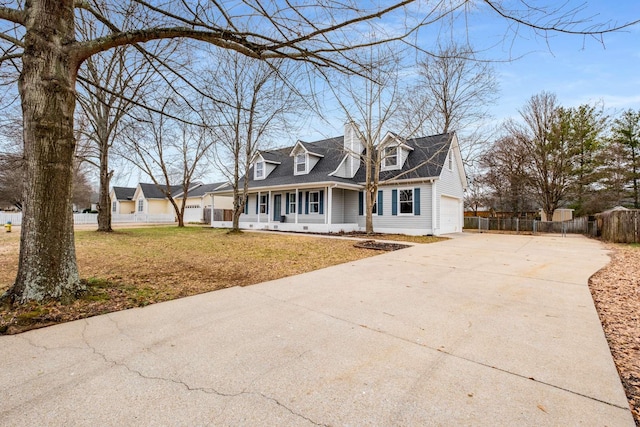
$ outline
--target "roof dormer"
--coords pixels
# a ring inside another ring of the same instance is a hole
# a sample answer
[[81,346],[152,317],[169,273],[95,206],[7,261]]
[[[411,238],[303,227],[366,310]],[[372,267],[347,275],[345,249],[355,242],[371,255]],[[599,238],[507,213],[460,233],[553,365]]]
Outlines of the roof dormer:
[[304,175],[309,173],[317,163],[324,155],[314,152],[307,147],[309,144],[298,141],[290,153],[290,157],[293,157],[293,171],[294,175]]
[[271,159],[268,152],[263,153],[259,152],[254,156],[252,163],[253,165],[253,180],[262,180],[266,178],[280,163],[280,162]]
[[380,167],[380,171],[401,170],[410,152],[414,149],[406,144],[404,140],[394,133],[388,132],[383,139],[378,148],[381,161]]

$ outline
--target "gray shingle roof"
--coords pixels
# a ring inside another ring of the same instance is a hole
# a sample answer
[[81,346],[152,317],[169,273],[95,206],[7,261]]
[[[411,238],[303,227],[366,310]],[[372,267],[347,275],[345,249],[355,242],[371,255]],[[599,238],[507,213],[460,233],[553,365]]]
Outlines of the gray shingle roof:
[[207,193],[209,193],[215,190],[225,184],[225,182],[216,182],[218,183],[204,184],[199,186],[188,191],[188,197],[200,197]]
[[[153,183],[139,183],[144,196],[147,199],[165,199],[166,197],[164,193]],[[182,185],[171,185],[170,188],[171,194],[174,195],[182,192]]]
[[[288,185],[310,184],[316,182],[332,182],[354,184],[364,183],[365,179],[365,171],[362,165],[353,179],[342,178],[328,175],[335,171],[345,156],[343,145],[344,137],[340,136],[311,143],[299,141],[308,151],[323,155],[309,173],[304,175],[294,175],[294,159],[289,155],[295,146],[274,150],[260,151],[264,159],[281,163],[263,180],[254,180],[253,167],[248,171],[249,183],[249,188]],[[454,134],[449,133],[405,140],[405,144],[412,148],[401,170],[387,171],[381,172],[380,177],[381,181],[398,177],[398,179],[411,179],[433,177],[438,177],[442,171]],[[229,185],[220,189],[230,189]],[[239,186],[243,185],[242,179]]]
[[[414,149],[409,154],[401,170],[383,171],[380,174],[380,181],[388,180],[397,177],[400,179],[411,179],[433,177],[439,177],[445,162],[453,137],[453,133],[442,134],[405,140],[405,144]],[[358,182],[365,182],[365,169],[361,167],[354,178]]]
[[114,186],[113,188],[115,196],[117,200],[132,200],[133,197],[136,189],[134,186],[133,188],[127,187],[118,187]]

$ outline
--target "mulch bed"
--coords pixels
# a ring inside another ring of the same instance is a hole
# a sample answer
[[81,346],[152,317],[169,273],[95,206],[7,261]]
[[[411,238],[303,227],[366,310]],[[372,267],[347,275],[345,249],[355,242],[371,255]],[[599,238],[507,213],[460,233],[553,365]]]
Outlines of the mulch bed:
[[384,251],[393,251],[410,247],[410,245],[407,245],[395,243],[382,242],[374,240],[364,240],[366,241],[361,241],[354,244],[353,246],[357,248],[370,249]]
[[624,388],[637,426],[640,426],[640,246],[624,245],[609,245],[609,249],[613,251],[611,263],[591,277],[589,285],[603,328]]

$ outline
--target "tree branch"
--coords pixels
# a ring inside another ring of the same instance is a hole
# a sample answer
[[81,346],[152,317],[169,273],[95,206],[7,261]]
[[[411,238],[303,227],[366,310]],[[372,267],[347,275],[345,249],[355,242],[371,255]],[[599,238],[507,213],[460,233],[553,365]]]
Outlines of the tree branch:
[[117,33],[92,40],[71,44],[70,48],[75,56],[78,65],[91,55],[108,50],[115,47],[139,43],[143,43],[154,40],[178,38],[182,37],[206,42],[227,49],[231,49],[248,56],[261,59],[280,56],[274,53],[267,55],[263,55],[264,47],[237,37],[233,34],[223,31],[199,31],[184,27],[171,27],[169,28],[156,28]]
[[0,19],[1,19],[16,23],[16,24],[25,25],[26,19],[26,14],[24,10],[20,10],[8,8],[4,6],[0,6]]
[[[576,35],[585,35],[595,36],[618,31],[640,23],[640,19],[611,27],[607,27],[600,29],[595,26],[581,30],[573,30],[568,27],[579,23],[589,22],[587,21],[572,21],[574,20],[565,21],[557,20],[558,24],[546,25],[541,25],[525,18],[518,17],[515,13],[507,12],[500,7],[494,0],[483,0],[487,5],[500,16],[506,20],[514,22],[519,25],[523,25],[538,31],[547,32],[557,32]],[[564,16],[574,15],[577,12],[574,8],[573,13],[570,12]],[[544,10],[538,10],[545,16],[550,15]]]
[[0,39],[6,40],[7,41],[18,47],[20,47],[24,48],[24,43],[21,41],[13,37],[7,35],[3,33],[0,33]]

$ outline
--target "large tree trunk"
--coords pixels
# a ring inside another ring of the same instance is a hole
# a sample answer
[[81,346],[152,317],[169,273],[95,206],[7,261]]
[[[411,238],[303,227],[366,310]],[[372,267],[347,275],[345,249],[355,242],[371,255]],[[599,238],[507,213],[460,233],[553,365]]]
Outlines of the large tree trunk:
[[24,203],[18,271],[16,281],[8,293],[12,300],[21,303],[31,300],[42,300],[48,298],[66,299],[73,298],[83,287],[79,279],[74,243],[73,217],[71,209],[73,165],[75,142],[73,133],[75,100],[74,90],[76,65],[63,48],[74,40],[73,0],[44,1],[32,0],[26,3],[27,15],[23,68],[19,82],[19,90],[22,102],[24,132],[25,182],[23,196]]
[[103,147],[104,142],[101,142],[100,159],[100,184],[98,210],[98,231],[103,232],[112,232],[111,221],[111,201],[109,195],[109,193],[111,174],[109,170],[108,159],[108,148]]

